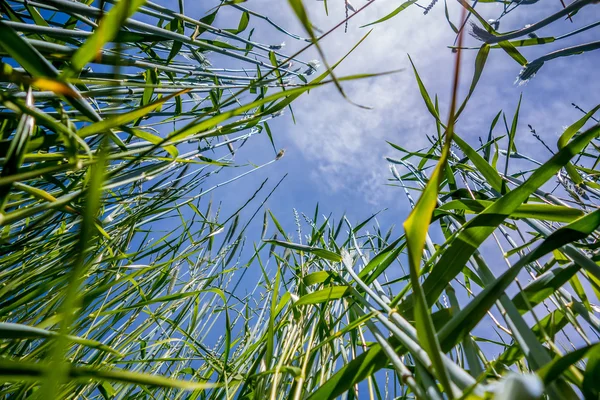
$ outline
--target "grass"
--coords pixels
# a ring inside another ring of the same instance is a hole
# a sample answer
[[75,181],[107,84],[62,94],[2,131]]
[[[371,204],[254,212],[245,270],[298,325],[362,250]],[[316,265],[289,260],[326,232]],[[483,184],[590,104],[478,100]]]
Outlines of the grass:
[[[458,119],[483,77],[489,52],[501,50],[525,68],[521,78],[557,57],[596,50],[595,43],[559,50],[529,63],[523,54],[529,46],[555,43],[564,37],[519,39],[540,29],[595,6],[579,0],[529,28],[504,35],[479,15],[475,5],[464,3],[464,17],[457,23],[446,17],[457,34],[454,90],[447,121],[413,65],[420,93],[437,126],[428,148],[412,151],[392,143],[391,180],[413,209],[401,233],[381,230],[377,214],[355,225],[344,217],[322,216],[318,206],[310,216],[293,210],[297,236],[264,205],[280,183],[264,182],[232,211],[221,208],[217,190],[275,162],[278,153],[269,122],[307,90],[333,83],[343,95],[342,82],[373,75],[335,76],[322,51],[317,37],[302,1],[289,1],[309,37],[292,32],[238,3],[224,3],[198,20],[186,16],[183,2],[167,7],[140,0],[107,1],[104,8],[64,0],[0,2],[1,105],[0,243],[0,394],[7,398],[331,399],[336,398],[558,398],[598,398],[600,270],[597,253],[600,196],[597,107],[585,111],[560,137],[546,161],[519,152],[514,144],[521,102],[512,116],[500,112],[490,123],[489,136],[476,146],[463,139]],[[249,29],[252,21],[271,25],[289,38],[317,46],[327,70],[316,76],[316,64],[280,52],[279,46],[253,42]],[[479,21],[472,33],[481,40],[467,97],[458,99],[461,54],[472,49],[462,45],[464,32],[473,18]],[[254,167],[235,164],[234,153],[249,140],[259,135],[267,135],[273,147],[273,161]],[[239,13],[237,27],[214,27],[217,14],[226,7]],[[434,2],[424,6],[409,0],[372,24],[387,23],[409,6],[442,7]],[[497,22],[520,6],[506,3]],[[224,180],[222,172],[235,167],[242,172]],[[262,216],[262,233],[253,232],[254,220]],[[575,37],[593,27],[594,23],[564,36]],[[355,13],[349,15],[333,29],[341,28]]]

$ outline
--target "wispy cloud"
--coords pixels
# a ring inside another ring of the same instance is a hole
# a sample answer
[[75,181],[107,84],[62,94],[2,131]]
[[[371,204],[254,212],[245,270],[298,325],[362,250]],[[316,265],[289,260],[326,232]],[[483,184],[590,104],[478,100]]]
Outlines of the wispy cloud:
[[[455,36],[445,19],[443,4],[438,4],[425,17],[421,9],[413,6],[387,22],[374,26],[374,31],[337,71],[338,75],[405,69],[400,73],[366,80],[344,83],[345,92],[352,101],[373,109],[363,110],[345,101],[333,86],[313,91],[294,104],[294,113],[298,123],[294,125],[290,118],[286,119],[284,128],[294,146],[312,166],[310,176],[324,190],[361,192],[368,203],[378,203],[397,192],[379,190],[388,177],[387,163],[383,157],[394,153],[385,140],[413,150],[427,145],[426,135],[435,135],[434,124],[421,99],[407,55],[411,55],[431,95],[438,93],[444,116],[449,95],[454,56],[447,46],[453,43]],[[511,117],[520,93],[525,92],[518,143],[538,143],[530,134],[526,124],[533,124],[539,133],[556,137],[563,126],[579,116],[569,104],[573,101],[591,104],[599,82],[583,82],[580,74],[570,73],[569,68],[587,68],[587,74],[592,74],[595,54],[548,63],[543,72],[525,86],[513,85],[520,67],[503,52],[493,51],[479,86],[456,129],[476,145],[478,136],[487,136],[488,123],[501,108]],[[346,35],[342,28],[321,43],[331,63],[346,53],[368,30],[358,26],[372,22],[393,10],[399,4],[389,1],[378,1],[351,21]],[[307,2],[311,7],[311,17],[315,25],[325,30],[345,16],[344,1],[329,1],[329,16],[325,15],[321,2]],[[516,13],[503,20],[501,30],[512,30],[534,21],[551,10],[533,7],[530,13]],[[255,7],[264,8],[272,15],[287,16],[287,25],[302,31],[287,9],[287,3],[262,0],[255,3]],[[466,53],[462,93],[466,93],[476,51]],[[547,45],[526,50],[533,57],[550,50]],[[458,6],[451,1],[450,14],[458,25]],[[500,7],[480,7],[491,17],[497,15]],[[468,45],[476,46],[480,43],[469,37]],[[577,86],[586,90],[573,91]],[[358,9],[363,4],[353,4]]]
[[[423,110],[408,59],[407,54],[418,54],[418,59],[423,61],[424,70],[438,69],[438,83],[445,82],[450,75],[451,64],[444,60],[451,60],[450,51],[440,51],[451,38],[452,32],[438,12],[425,17],[419,9],[409,10],[395,20],[376,26],[374,31],[356,51],[337,70],[338,75],[372,72],[382,72],[400,69],[405,69],[396,74],[365,80],[344,83],[344,89],[351,101],[373,108],[366,111],[345,101],[333,86],[313,91],[294,105],[294,113],[298,122],[295,126],[289,120],[286,129],[296,151],[301,151],[305,158],[313,164],[311,175],[315,182],[321,182],[330,190],[349,190],[362,192],[368,202],[377,203],[386,192],[376,189],[385,183],[388,172],[384,156],[389,148],[385,140],[404,144],[411,148],[426,145],[425,134],[432,129],[432,121]],[[330,62],[334,62],[345,54],[368,30],[358,26],[374,21],[395,7],[391,2],[381,2],[381,6],[375,4],[351,21],[348,32],[338,31],[322,43]],[[330,15],[325,16],[320,3],[312,10],[313,23],[323,29],[332,25],[344,16],[343,3],[329,1]]]

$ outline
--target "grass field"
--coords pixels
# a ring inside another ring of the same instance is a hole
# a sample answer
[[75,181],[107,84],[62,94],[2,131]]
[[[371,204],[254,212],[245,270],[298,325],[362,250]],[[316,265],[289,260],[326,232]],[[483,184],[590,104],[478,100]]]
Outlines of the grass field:
[[[429,148],[411,149],[392,142],[389,182],[413,209],[401,229],[381,230],[376,216],[357,222],[319,210],[289,211],[296,224],[288,225],[264,205],[280,183],[263,183],[232,210],[221,208],[217,187],[234,186],[253,173],[278,161],[283,152],[261,165],[237,164],[234,154],[250,140],[266,136],[277,154],[270,123],[307,91],[331,84],[345,97],[343,86],[349,80],[378,78],[377,74],[340,75],[319,44],[332,31],[347,29],[346,22],[372,3],[350,6],[330,32],[315,31],[308,16],[323,4],[289,0],[290,12],[298,18],[305,31],[294,32],[252,9],[252,2],[223,1],[199,20],[187,16],[188,2],[42,0],[38,1],[0,1],[0,391],[2,398],[167,399],[352,399],[599,398],[600,269],[598,254],[600,185],[597,165],[600,160],[598,106],[584,111],[553,143],[532,131],[549,158],[515,148],[521,100],[515,110],[498,112],[479,144],[464,139],[459,120],[479,84],[491,52],[502,52],[519,64],[521,82],[545,73],[544,65],[566,56],[587,57],[600,47],[599,41],[556,49],[530,61],[526,58],[528,47],[558,45],[562,39],[583,37],[600,22],[579,26],[576,18],[599,7],[590,0],[577,0],[521,30],[501,33],[499,20],[526,7],[545,7],[535,2],[505,2],[499,18],[490,21],[479,14],[490,2],[462,2],[462,16],[445,14],[456,34],[454,76],[448,109],[443,110],[412,63],[421,98],[437,129],[428,135]],[[297,54],[285,54],[280,46],[254,42],[250,21],[271,25],[284,36],[305,45]],[[444,7],[442,3],[420,4],[410,0],[373,24],[396,23],[407,7]],[[553,24],[568,24],[571,33],[549,38],[535,32]],[[477,51],[472,77],[464,73],[461,58],[466,51]],[[237,16],[231,27],[214,26],[216,15],[224,9]],[[480,48],[462,46],[468,32],[479,40]],[[316,50],[321,63],[305,60],[306,49]]]

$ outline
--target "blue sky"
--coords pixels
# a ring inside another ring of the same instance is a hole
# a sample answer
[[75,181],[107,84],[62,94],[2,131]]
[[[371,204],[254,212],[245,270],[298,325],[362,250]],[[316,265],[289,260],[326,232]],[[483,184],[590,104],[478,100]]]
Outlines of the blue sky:
[[[404,192],[400,188],[386,185],[391,176],[386,156],[396,157],[400,154],[385,142],[390,141],[412,151],[428,146],[426,135],[435,135],[435,125],[422,100],[407,55],[411,56],[431,96],[438,94],[443,116],[447,115],[455,55],[447,48],[456,38],[445,18],[443,2],[439,2],[427,16],[420,8],[411,7],[387,22],[374,26],[373,32],[337,70],[337,76],[403,69],[396,74],[344,83],[344,89],[350,100],[372,108],[366,111],[343,99],[334,86],[323,87],[304,95],[293,104],[295,124],[288,111],[270,123],[277,148],[286,148],[286,154],[282,159],[212,193],[214,200],[222,203],[225,210],[236,210],[268,177],[269,189],[287,173],[287,178],[266,204],[289,232],[295,232],[293,209],[312,216],[318,202],[321,215],[333,215],[336,221],[344,214],[355,224],[386,208],[377,218],[383,230],[395,224],[394,239],[402,233],[402,223],[410,211]],[[478,137],[487,137],[490,122],[500,110],[504,110],[510,123],[521,93],[523,100],[516,142],[518,150],[543,162],[551,155],[529,132],[529,123],[553,149],[564,128],[583,116],[570,103],[575,103],[588,111],[599,102],[600,80],[595,78],[600,52],[554,60],[543,66],[538,75],[525,85],[514,84],[521,67],[501,50],[493,50],[476,91],[456,127],[457,132],[474,146],[478,146]],[[350,22],[347,33],[340,29],[322,42],[328,62],[333,63],[349,51],[369,30],[359,26],[375,21],[397,7],[401,1],[375,0],[372,5]],[[270,18],[294,33],[305,34],[285,1],[251,0],[243,5]],[[549,4],[522,7],[502,20],[500,32],[519,29],[560,9],[560,1]],[[236,154],[237,163],[259,165],[274,159],[275,153],[266,135],[261,134],[248,141]],[[343,1],[329,0],[329,15],[325,15],[322,2],[305,0],[313,23],[325,31],[345,17]],[[286,42],[285,53],[291,54],[306,43],[293,40],[253,17],[249,26],[257,28],[252,39],[267,44]],[[553,50],[598,39],[600,30],[599,26],[582,35],[552,44],[524,49],[522,54],[530,61]],[[540,36],[560,35],[600,18],[600,6],[590,6],[578,15],[576,23],[560,22],[538,32]],[[460,92],[464,97],[470,83],[476,51],[465,51]],[[240,14],[238,10],[227,9],[221,12],[213,25],[223,28],[236,27]],[[497,264],[492,266],[496,274],[507,268],[496,245],[490,240],[484,246],[485,255],[497,255]],[[477,9],[487,18],[496,18],[502,10],[500,5],[483,4]],[[198,10],[196,2],[186,2],[187,13],[200,19],[213,2]],[[249,244],[260,240],[261,212],[249,232]],[[457,25],[461,14],[458,4],[452,2],[448,5],[452,20]],[[240,174],[242,169],[225,169],[218,177],[219,181]],[[320,58],[314,49],[300,56],[305,61]],[[252,290],[255,281],[248,278],[239,290]],[[466,46],[479,46],[477,40],[467,35]],[[501,122],[496,130],[497,135],[505,134]],[[213,67],[227,67],[214,58]],[[366,3],[355,0],[353,4],[356,9]],[[390,278],[400,276],[402,272],[394,270]],[[491,326],[486,320],[482,327]],[[269,236],[275,231],[271,225]]]
[[[418,7],[411,7],[387,22],[374,26],[373,32],[339,68],[338,75],[405,69],[397,74],[345,83],[344,88],[349,98],[373,109],[364,110],[345,101],[333,86],[321,88],[301,97],[293,106],[296,121],[294,125],[289,112],[271,123],[277,147],[287,149],[283,159],[230,188],[239,194],[243,187],[249,192],[266,177],[277,178],[288,173],[285,182],[268,204],[283,219],[292,222],[292,207],[310,213],[318,201],[323,211],[339,216],[345,211],[354,222],[382,209],[389,209],[380,219],[384,225],[401,224],[408,211],[408,205],[401,190],[385,185],[390,175],[385,157],[399,155],[385,141],[389,141],[413,150],[427,146],[425,135],[434,133],[434,124],[420,96],[407,56],[411,56],[430,94],[439,94],[443,116],[447,114],[454,58],[448,47],[456,37],[444,18],[444,5],[440,1],[427,16]],[[547,143],[553,147],[563,128],[582,116],[571,105],[572,101],[587,110],[597,104],[600,81],[592,74],[600,59],[600,52],[554,60],[545,64],[537,76],[525,85],[514,84],[521,67],[502,51],[493,49],[476,91],[457,126],[457,131],[473,145],[478,143],[477,136],[486,136],[491,121],[498,111],[505,110],[510,123],[521,92],[524,96],[516,142],[519,150],[543,161],[550,155],[531,135],[527,126],[531,124]],[[347,33],[340,29],[321,43],[329,62],[333,63],[347,52],[369,29],[359,27],[388,14],[402,2],[396,1],[376,0],[371,6],[350,21]],[[245,6],[264,14],[294,33],[305,33],[285,1],[251,0]],[[523,6],[503,19],[500,31],[519,29],[561,8],[560,1],[551,4]],[[305,1],[313,24],[325,31],[344,18],[344,2],[329,0],[329,16],[325,15],[322,2]],[[249,143],[237,154],[237,161],[258,163],[272,159],[274,153],[264,134]],[[600,7],[589,6],[577,16],[576,23],[558,22],[538,32],[540,36],[558,35],[597,20],[600,15]],[[250,22],[257,28],[253,37],[262,43],[277,44],[285,40],[288,55],[305,44],[289,38],[256,19]],[[574,38],[522,50],[526,58],[532,60],[550,51],[598,38],[600,26]],[[469,85],[476,51],[467,51],[464,58],[461,91],[463,97]],[[239,11],[221,12],[215,24],[219,26],[236,25]],[[496,18],[501,12],[501,5],[483,4],[477,8],[486,18]],[[456,25],[460,19],[459,5],[449,1],[450,16]],[[302,56],[303,60],[320,59],[314,50]],[[468,35],[466,45],[478,46],[477,40]],[[356,9],[365,3],[355,1],[353,5]]]
[[[391,20],[374,26],[373,32],[337,70],[338,76],[404,69],[397,74],[345,83],[344,90],[352,101],[373,108],[365,110],[349,104],[332,85],[312,91],[293,104],[295,125],[288,111],[270,124],[278,147],[287,149],[283,159],[219,192],[216,198],[226,202],[248,197],[265,178],[270,178],[272,184],[288,173],[285,181],[267,203],[289,232],[295,231],[293,209],[312,215],[317,202],[323,215],[333,214],[336,220],[344,213],[356,223],[383,209],[378,219],[384,230],[395,224],[395,238],[402,233],[402,223],[411,209],[401,188],[385,185],[391,176],[385,156],[399,156],[386,140],[413,151],[428,146],[426,135],[435,135],[434,120],[429,114],[420,95],[407,55],[411,56],[431,96],[438,94],[443,116],[447,115],[455,55],[447,47],[454,42],[455,36],[444,16],[444,4],[440,1],[427,16],[420,8],[410,7]],[[533,79],[521,86],[515,83],[521,67],[502,50],[492,50],[478,86],[455,130],[475,147],[479,137],[487,137],[490,123],[499,110],[505,110],[509,125],[521,94],[523,98],[516,140],[517,150],[540,161],[546,161],[551,155],[531,134],[528,125],[532,125],[548,145],[555,150],[557,140],[564,128],[583,116],[570,103],[575,103],[588,111],[599,102],[600,80],[595,78],[600,60],[600,51],[549,61]],[[347,34],[342,28],[321,42],[328,61],[334,63],[368,32],[360,26],[374,21],[396,8],[401,1],[376,0],[373,4],[350,21]],[[559,10],[562,6],[558,0],[544,5],[523,6],[503,19],[499,31],[504,32],[519,29]],[[252,0],[244,5],[273,19],[290,31],[303,35],[303,29],[293,15],[286,1]],[[325,31],[344,18],[344,2],[329,0],[329,16],[325,15],[322,2],[305,1],[314,25]],[[600,16],[600,6],[589,6],[577,16],[575,23],[561,21],[539,31],[538,36],[558,36],[597,20]],[[600,26],[583,34],[551,44],[523,49],[522,53],[530,61],[551,51],[599,39]],[[265,135],[247,143],[236,156],[237,163],[248,161],[258,164],[272,159],[275,155]],[[286,43],[285,53],[291,53],[305,44],[291,39],[255,20],[257,29],[253,37],[266,44]],[[476,51],[465,51],[460,90],[461,97],[466,94],[471,79]],[[497,274],[507,268],[496,245],[491,239],[483,247],[485,256],[499,256],[492,267]],[[502,10],[501,5],[481,4],[477,9],[487,19],[496,18]],[[237,12],[223,12],[216,24],[230,25],[239,18]],[[449,12],[454,24],[459,24],[460,6],[449,1]],[[303,56],[303,60],[320,59],[313,49]],[[475,38],[466,36],[466,46],[480,46]],[[497,136],[505,133],[501,122],[495,130]],[[367,2],[354,0],[353,4],[356,9]],[[492,324],[487,320],[479,328],[487,330]],[[530,278],[524,274],[522,282],[527,283]]]
[[[411,210],[403,190],[387,185],[391,176],[385,156],[396,157],[399,153],[385,142],[389,141],[411,150],[429,146],[425,135],[436,135],[435,125],[422,100],[408,58],[410,54],[430,94],[439,96],[443,116],[447,114],[455,56],[448,47],[456,37],[444,17],[444,3],[440,0],[427,16],[420,8],[411,7],[387,22],[374,26],[373,32],[336,71],[337,76],[403,70],[395,74],[343,83],[345,92],[352,101],[372,108],[366,111],[345,100],[332,85],[313,90],[293,104],[295,124],[289,111],[270,122],[277,148],[286,148],[286,154],[282,159],[213,192],[210,196],[224,207],[224,214],[235,210],[249,198],[265,179],[270,179],[264,195],[285,175],[285,181],[266,203],[289,232],[295,232],[293,209],[311,216],[318,202],[321,215],[333,215],[336,221],[344,214],[355,224],[384,209],[377,219],[384,230],[395,224],[394,239],[401,234],[403,221]],[[477,89],[456,127],[458,133],[476,147],[480,136],[486,138],[491,120],[502,109],[510,122],[520,95],[523,99],[516,143],[520,151],[543,162],[551,155],[529,132],[529,123],[553,149],[564,127],[579,119],[582,114],[570,105],[575,103],[587,110],[599,103],[600,81],[598,77],[599,51],[546,63],[538,75],[525,85],[514,84],[521,67],[502,51],[493,49]],[[401,4],[402,0],[375,0],[365,11],[350,21],[347,33],[342,28],[321,42],[329,63],[333,63],[349,51],[369,30],[360,27],[386,15]],[[249,170],[249,165],[260,165],[274,159],[275,153],[264,132],[247,142],[236,154],[236,161],[246,167],[225,169],[217,177],[219,182]],[[285,0],[250,0],[243,5],[276,21],[290,31],[306,35]],[[560,0],[546,0],[543,5],[524,6],[502,20],[501,32],[519,29],[561,8]],[[325,31],[345,17],[344,0],[329,0],[329,15],[325,15],[322,1],[304,0],[314,24]],[[253,40],[274,45],[286,41],[285,53],[291,54],[306,44],[294,40],[253,17],[250,23],[256,29]],[[580,12],[574,24],[564,20],[538,32],[540,36],[558,35],[600,19],[600,5],[592,5]],[[523,49],[523,55],[532,60],[550,51],[598,39],[600,35],[600,26],[573,38],[548,45]],[[465,51],[460,94],[464,96],[470,83],[476,51]],[[236,26],[240,16],[239,10],[223,9],[213,25],[227,29]],[[200,19],[218,1],[206,2],[186,1],[187,13]],[[500,252],[490,239],[482,249],[486,255],[496,255],[494,272],[498,273],[506,268]],[[262,217],[260,213],[249,233],[246,253],[251,253],[251,243],[260,241]],[[495,18],[501,11],[501,5],[482,4],[477,9],[487,18]],[[248,271],[255,276],[242,282],[240,290],[252,290],[260,274],[258,268]],[[452,0],[448,10],[454,23],[458,24],[461,8]],[[306,61],[321,58],[313,48],[300,57]],[[213,67],[230,67],[214,56]],[[253,203],[242,217],[249,217],[259,204]],[[477,46],[479,42],[467,35],[466,46]],[[367,4],[365,0],[353,0],[355,9]],[[402,275],[400,270],[392,269],[390,279]],[[502,124],[498,124],[496,134],[503,134]],[[156,223],[152,229],[169,228]],[[161,0],[161,4],[169,5],[177,2]],[[268,236],[275,232],[271,224]],[[491,326],[486,320],[482,329]]]

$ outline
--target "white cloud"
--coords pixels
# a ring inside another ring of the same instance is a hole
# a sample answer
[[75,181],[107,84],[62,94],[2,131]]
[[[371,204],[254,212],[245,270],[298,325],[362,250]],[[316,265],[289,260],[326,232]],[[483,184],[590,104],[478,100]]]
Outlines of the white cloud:
[[[363,110],[345,101],[333,86],[313,91],[294,104],[294,112],[298,122],[295,126],[289,118],[286,128],[295,150],[313,165],[311,177],[326,190],[340,191],[347,190],[362,192],[367,202],[376,203],[395,192],[379,190],[389,176],[384,156],[398,154],[386,144],[386,140],[414,150],[427,145],[426,135],[435,135],[434,125],[419,93],[406,53],[411,55],[431,95],[439,93],[442,116],[446,116],[455,57],[447,47],[453,43],[455,36],[445,19],[443,4],[439,3],[426,17],[418,7],[410,7],[392,19],[374,26],[374,31],[337,70],[338,75],[386,71],[404,68],[403,72],[383,77],[344,83],[344,89],[351,101],[374,108],[370,110]],[[520,67],[499,49],[491,54],[482,80],[457,129],[475,145],[477,136],[485,137],[492,118],[501,108],[507,112],[509,123],[517,103],[519,92],[525,92],[518,140],[526,144],[536,143],[529,133],[528,123],[534,125],[540,134],[550,132],[549,142],[554,143],[561,126],[577,118],[578,114],[569,107],[570,101],[591,99],[593,92],[573,99],[566,97],[579,83],[577,75],[569,74],[569,68],[575,65],[593,65],[589,59],[571,57],[567,62],[558,60],[543,66],[542,73],[526,86],[519,87],[513,84]],[[379,1],[351,20],[347,34],[341,28],[321,43],[331,64],[344,55],[368,30],[359,26],[373,21],[385,15],[398,6],[400,2]],[[332,26],[344,17],[343,1],[329,1],[329,16],[325,15],[320,2],[304,1],[311,9],[311,21],[322,29]],[[284,1],[258,0],[253,5],[297,32],[302,30]],[[514,13],[503,20],[501,30],[516,29],[550,12],[549,8],[532,7],[530,13]],[[461,93],[466,95],[476,51],[466,52]],[[526,51],[531,59],[548,52],[548,45]],[[451,16],[456,25],[459,18],[459,5],[449,2]],[[497,15],[500,6],[487,6],[485,18]],[[469,36],[468,43],[475,46],[477,42]],[[358,9],[365,1],[352,4]],[[313,51],[307,59],[316,58]],[[290,43],[292,49],[300,43]]]
[[[445,82],[452,69],[450,50],[442,50],[453,33],[444,21],[443,8],[425,18],[418,8],[407,10],[395,19],[376,26],[373,32],[360,46],[336,71],[338,76],[368,72],[382,72],[404,68],[400,73],[376,78],[344,83],[344,89],[349,99],[356,103],[373,108],[366,111],[345,101],[333,86],[313,91],[296,102],[293,107],[298,124],[289,123],[288,130],[295,149],[314,165],[311,174],[315,182],[321,182],[330,190],[349,190],[362,192],[368,202],[376,203],[383,192],[376,189],[385,183],[389,173],[384,158],[390,151],[387,140],[412,148],[426,145],[425,134],[431,131],[432,121],[422,105],[406,53],[412,53],[424,71],[437,70],[438,82]],[[341,29],[323,41],[323,46],[329,62],[333,63],[343,56],[368,30],[357,26],[376,20],[397,6],[391,2],[381,2],[372,6],[350,23],[348,34]],[[343,2],[329,2],[330,16],[325,16],[321,9],[313,10],[312,21],[322,29],[343,18]],[[283,9],[279,16],[285,15]]]

